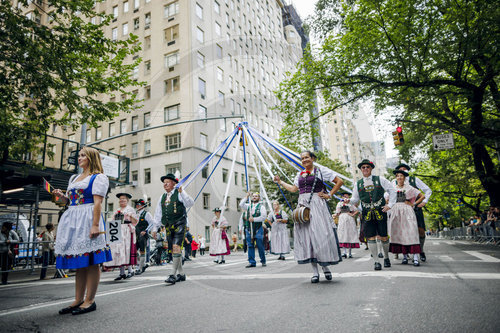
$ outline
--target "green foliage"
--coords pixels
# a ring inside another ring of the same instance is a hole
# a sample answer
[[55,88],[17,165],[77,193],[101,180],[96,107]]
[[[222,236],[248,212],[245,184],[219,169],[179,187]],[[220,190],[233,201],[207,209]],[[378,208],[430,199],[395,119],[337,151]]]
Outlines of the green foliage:
[[[139,101],[136,96],[130,93],[128,87],[141,85],[132,78],[132,70],[141,62],[139,58],[133,60],[132,56],[140,50],[137,37],[131,34],[127,40],[112,40],[106,37],[104,31],[111,21],[111,17],[94,12],[94,0],[50,0],[50,6],[37,6],[35,0],[31,6],[35,8],[33,15],[38,16],[45,8],[49,8],[51,24],[43,25],[25,16],[20,8],[12,6],[10,1],[0,1],[0,87],[0,151],[14,155],[27,152],[33,152],[42,139],[41,134],[45,133],[53,125],[69,125],[75,128],[84,122],[94,127],[98,122],[110,119],[120,112],[128,112],[136,108]],[[110,101],[109,99],[124,94],[128,97],[124,100]],[[28,1],[24,0],[20,4],[28,7]]]
[[432,134],[452,131],[457,141],[465,140],[459,153],[468,157],[474,167],[471,177],[479,181],[493,203],[500,204],[500,179],[499,164],[495,157],[495,146],[500,135],[500,96],[498,92],[500,65],[498,50],[500,43],[500,8],[496,1],[487,0],[467,1],[436,0],[423,2],[416,0],[357,0],[321,0],[317,3],[315,16],[310,23],[312,29],[322,41],[321,47],[313,55],[310,51],[300,63],[297,71],[281,84],[278,94],[281,103],[280,110],[289,128],[301,133],[310,125],[304,121],[316,91],[320,91],[325,106],[319,112],[324,115],[364,100],[373,100],[376,113],[394,112],[394,118],[404,125],[406,139],[409,132],[414,133],[412,146],[407,142],[401,152],[403,158],[421,158],[433,153],[428,144]]

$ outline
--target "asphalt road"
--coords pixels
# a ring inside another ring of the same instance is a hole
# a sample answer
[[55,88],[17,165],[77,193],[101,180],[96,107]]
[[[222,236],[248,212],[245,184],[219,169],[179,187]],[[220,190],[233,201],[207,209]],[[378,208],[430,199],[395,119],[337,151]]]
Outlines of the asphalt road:
[[216,265],[208,255],[194,259],[184,265],[188,280],[168,287],[164,282],[171,266],[150,267],[143,275],[115,283],[116,272],[103,273],[96,300],[98,311],[78,316],[59,315],[57,310],[70,304],[74,293],[74,278],[10,284],[0,287],[0,332],[172,332],[284,332],[312,331],[317,332],[343,331],[348,332],[497,332],[500,325],[500,248],[460,241],[428,239],[426,246],[428,261],[419,267],[404,265],[391,257],[392,268],[374,271],[369,252],[361,248],[353,251],[354,258],[348,259],[333,267],[334,277],[332,282],[326,281],[322,275],[320,284],[310,284],[310,265],[298,265],[293,259],[293,254],[288,255],[286,261],[276,261],[277,256],[268,256],[268,266],[245,269],[246,257],[242,252],[226,257],[226,265]]

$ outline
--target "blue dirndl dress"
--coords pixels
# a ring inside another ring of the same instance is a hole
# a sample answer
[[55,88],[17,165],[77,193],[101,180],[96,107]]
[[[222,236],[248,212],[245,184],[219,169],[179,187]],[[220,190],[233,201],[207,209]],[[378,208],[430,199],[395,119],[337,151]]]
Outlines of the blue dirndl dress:
[[[106,196],[109,184],[108,178],[103,174],[95,174],[87,177],[83,180],[76,182],[73,180],[79,177],[72,177],[68,186],[67,194],[70,201],[70,206],[62,215],[58,225],[55,247],[56,261],[56,268],[61,269],[76,269],[98,264],[112,260],[111,251],[106,241],[105,234],[100,234],[95,238],[90,238],[90,232],[93,221],[93,212],[94,206],[93,195]],[[99,223],[99,230],[104,232],[104,220],[102,214]]]

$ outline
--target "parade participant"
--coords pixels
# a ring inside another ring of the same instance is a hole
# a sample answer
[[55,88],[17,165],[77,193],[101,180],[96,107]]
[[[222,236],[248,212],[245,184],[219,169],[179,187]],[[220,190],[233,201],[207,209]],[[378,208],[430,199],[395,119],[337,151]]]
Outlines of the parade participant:
[[[391,267],[391,265],[388,253],[389,249],[389,243],[387,229],[387,211],[395,204],[396,196],[394,187],[392,183],[384,177],[372,175],[372,171],[376,166],[370,161],[365,159],[357,165],[363,174],[363,178],[359,180],[353,190],[351,201],[352,205],[361,202],[362,206],[363,232],[366,239],[374,261],[374,270],[381,270],[382,266],[379,262],[376,240],[378,236],[382,242],[384,254],[384,267]],[[383,194],[386,190],[389,194],[389,203],[387,204]]]
[[160,177],[165,191],[158,201],[154,217],[157,225],[161,223],[166,229],[166,236],[169,246],[172,250],[172,269],[171,273],[165,282],[169,284],[174,284],[178,282],[187,280],[182,265],[182,247],[186,232],[187,218],[187,209],[194,205],[194,200],[180,187],[175,189],[178,179],[172,174]]
[[394,170],[393,172],[396,176],[397,185],[396,186],[396,202],[392,208],[388,223],[388,233],[390,236],[390,252],[395,253],[403,253],[402,265],[408,263],[407,253],[414,254],[414,266],[419,266],[418,254],[421,252],[419,240],[419,236],[416,215],[413,209],[414,206],[419,204],[424,198],[420,191],[405,182],[405,178],[408,177],[408,173],[402,170]]
[[266,261],[264,243],[264,232],[263,223],[267,216],[267,212],[265,206],[260,203],[260,193],[254,193],[250,203],[246,203],[251,194],[252,193],[248,192],[245,199],[241,200],[240,206],[244,211],[242,217],[243,226],[247,245],[249,263],[246,268],[256,267],[255,252],[255,246],[257,246],[261,264],[264,268],[266,265]]
[[204,257],[206,245],[205,244],[205,238],[200,235],[198,235],[198,239],[200,255]]
[[147,204],[143,199],[137,200],[135,205],[136,209],[136,214],[138,217],[138,221],[135,227],[137,243],[137,247],[139,251],[139,268],[134,274],[139,275],[145,271],[147,267],[146,262],[146,249],[148,246],[148,242],[149,236],[148,232],[154,227],[155,222],[151,214],[146,210]]
[[[411,186],[419,190],[423,191],[425,196],[422,202],[415,206],[414,209],[416,216],[418,225],[419,233],[419,239],[421,250],[420,257],[421,261],[426,262],[426,256],[424,250],[424,245],[426,236],[425,233],[425,223],[424,216],[422,208],[426,205],[432,194],[432,190],[419,178],[415,176],[408,176],[405,181]],[[401,170],[409,172],[411,168],[406,164],[402,163],[396,167],[396,170]]]
[[8,278],[8,272],[13,264],[14,255],[11,249],[11,245],[19,242],[19,237],[16,232],[12,230],[13,223],[9,222],[4,222],[1,227],[0,236],[0,257],[2,276],[2,285],[7,284]]
[[109,181],[103,173],[101,158],[97,150],[84,146],[80,151],[78,157],[78,166],[84,170],[81,175],[75,175],[70,178],[66,194],[58,188],[52,192],[63,201],[69,203],[69,208],[64,212],[59,221],[55,245],[56,263],[56,269],[76,269],[75,284],[75,298],[71,305],[60,310],[59,314],[70,314],[77,315],[96,310],[96,304],[94,300],[100,280],[99,264],[112,260],[111,252],[106,242],[104,228],[104,221],[102,217],[102,202],[108,191]]
[[278,260],[285,260],[285,254],[288,254],[290,251],[290,242],[288,232],[287,224],[288,220],[288,216],[286,212],[282,210],[278,201],[273,201],[273,211],[268,215],[267,220],[271,226],[272,229],[271,234],[271,254],[279,255]]
[[[294,252],[299,264],[311,263],[313,271],[312,283],[319,283],[319,277],[318,264],[322,267],[326,280],[332,280],[332,273],[327,266],[336,264],[341,261],[339,244],[335,225],[326,200],[330,199],[340,188],[344,182],[337,175],[337,173],[325,167],[317,166],[313,166],[317,156],[309,150],[301,153],[301,162],[304,170],[296,175],[293,186],[280,180],[279,176],[275,176],[274,181],[290,192],[294,192],[299,191],[298,206],[301,205],[310,209],[310,221],[305,223],[295,223],[294,228]],[[330,192],[326,191],[323,181],[333,182],[335,185]]]
[[42,268],[40,274],[40,279],[42,280],[46,279],[47,266],[51,263],[54,253],[54,233],[53,235],[54,225],[50,222],[45,226],[46,230],[42,234]]
[[[336,207],[336,214],[339,220],[337,229],[340,247],[344,250],[342,255],[345,259],[346,257],[352,258],[352,248],[359,248],[359,238],[356,226],[356,216],[359,212],[357,208],[354,205],[350,204],[350,193],[344,192],[342,195],[342,201],[339,202]],[[349,249],[349,254],[347,257],[347,249]]]
[[[129,200],[133,197],[127,193],[119,193],[115,195],[119,200],[119,207],[113,214],[115,220],[123,219],[121,227],[121,240],[110,245],[113,260],[104,264],[106,268],[120,268],[120,275],[114,281],[130,278],[135,274],[133,268],[137,263],[137,250],[135,225],[137,222],[137,216],[134,209],[129,204]],[[128,275],[125,274],[125,267],[128,271]]]
[[215,215],[212,220],[211,223],[213,230],[211,235],[209,252],[210,256],[216,256],[216,260],[213,262],[220,264],[224,264],[225,260],[224,256],[230,254],[230,249],[229,242],[226,231],[228,223],[225,217],[221,215],[221,209],[216,207],[213,211]]

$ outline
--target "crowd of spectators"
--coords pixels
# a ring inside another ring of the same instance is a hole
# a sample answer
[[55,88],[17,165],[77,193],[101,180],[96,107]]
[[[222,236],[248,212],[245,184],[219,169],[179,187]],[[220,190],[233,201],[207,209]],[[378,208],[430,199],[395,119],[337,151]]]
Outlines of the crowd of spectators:
[[472,216],[466,221],[464,223],[467,228],[467,234],[471,236],[475,236],[494,237],[500,236],[500,207],[489,206],[490,208],[483,211],[480,215],[476,215]]

